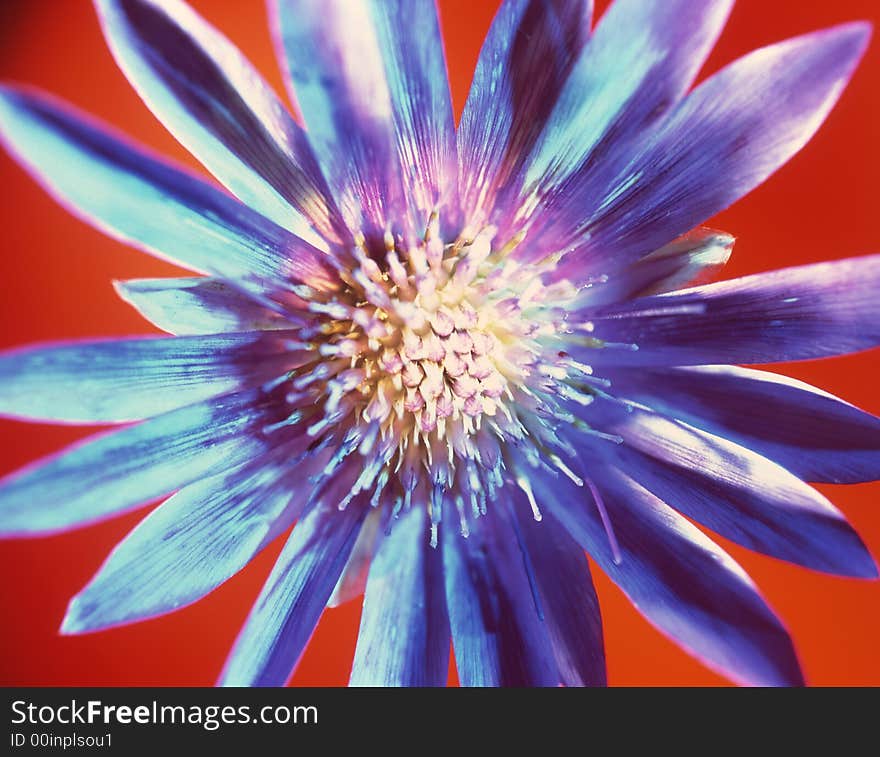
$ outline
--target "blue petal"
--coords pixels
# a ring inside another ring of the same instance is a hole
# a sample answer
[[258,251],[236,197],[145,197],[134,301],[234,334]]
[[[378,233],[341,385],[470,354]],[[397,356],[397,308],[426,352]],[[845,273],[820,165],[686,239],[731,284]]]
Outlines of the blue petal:
[[542,522],[536,522],[529,508],[516,508],[518,524],[540,594],[545,623],[552,643],[562,682],[566,686],[606,686],[606,672],[602,626],[599,603],[592,581],[588,562],[582,549],[550,514],[544,514]]
[[449,518],[450,526],[442,529],[441,538],[443,553],[448,611],[458,674],[462,686],[557,686],[561,680],[527,555],[505,510],[509,504],[499,500],[490,507],[487,515],[476,520],[467,539],[455,529],[455,519]]
[[117,293],[151,323],[170,334],[191,335],[282,329],[290,326],[283,317],[251,299],[221,280],[209,277],[141,279],[114,282]]
[[[575,222],[575,209],[568,196],[597,171],[597,166],[618,165],[634,153],[645,132],[682,98],[712,48],[730,12],[734,0],[618,0],[605,12],[570,76],[526,166],[525,188],[519,205],[565,208],[573,215],[563,220]],[[562,249],[561,238],[535,232],[529,239],[536,247]],[[590,204],[577,206],[581,214],[596,204],[593,196]]]
[[257,461],[240,470],[222,473],[187,486],[150,513],[112,552],[92,580],[70,603],[62,628],[63,633],[79,633],[144,619],[181,608],[201,598],[239,571],[270,541],[292,523],[298,511],[290,506],[294,493],[287,460],[275,453],[272,458]]
[[582,489],[578,495],[563,482],[534,480],[536,494],[652,624],[708,666],[738,683],[756,685],[802,685],[803,679],[790,637],[743,570],[721,549],[694,526],[632,480],[611,469],[594,464],[589,471],[600,491],[619,547],[618,561],[594,502]]
[[[410,222],[407,232],[422,231],[431,211],[444,200],[454,181],[455,162],[453,117],[435,4],[429,0],[274,0],[275,25],[295,97],[301,107],[310,139],[349,227],[382,237],[387,225]],[[414,218],[404,218],[409,210],[420,211]]]
[[877,567],[861,540],[840,512],[821,494],[779,465],[737,444],[673,421],[659,414],[635,408],[630,412],[622,412],[602,423],[601,430],[622,437],[622,445],[604,445],[600,448],[636,481],[680,512],[732,540],[757,551],[814,569],[841,575],[869,578],[877,577]]
[[509,0],[501,5],[483,45],[457,134],[460,165],[459,177],[461,204],[467,215],[465,222],[475,228],[488,221],[499,192],[516,173],[534,145],[581,50],[589,37],[593,0]]
[[636,148],[607,161],[571,191],[566,204],[553,218],[563,225],[546,233],[563,247],[579,239],[583,247],[568,259],[568,269],[593,276],[649,253],[712,217],[755,188],[802,148],[820,126],[840,96],[866,48],[870,34],[870,25],[856,22],[805,35],[755,51],[727,67],[694,90],[651,135],[645,135]]
[[880,255],[787,268],[582,312],[583,318],[591,323],[590,337],[604,342],[632,344],[633,348],[580,349],[576,350],[589,364],[632,365],[688,365],[780,362],[825,357],[871,348],[880,344]]
[[731,366],[708,366],[676,369],[647,369],[602,371],[611,380],[615,392],[692,425],[731,440],[780,464],[803,480],[836,483],[855,483],[880,479],[880,419],[810,385],[782,375]]
[[0,415],[68,422],[114,422],[140,420],[183,406],[266,382],[283,374],[297,363],[296,354],[285,346],[284,336],[293,332],[258,333],[172,338],[143,338],[82,342],[20,349],[0,354]]
[[375,508],[370,511],[366,517],[350,556],[328,602],[328,607],[333,608],[341,605],[351,600],[364,595],[368,577],[369,568],[377,547],[381,540],[381,533],[387,513],[384,508]]
[[442,556],[439,551],[430,547],[429,528],[425,508],[412,507],[391,524],[391,531],[382,542],[370,567],[359,633],[350,682],[351,686],[443,686],[447,681],[450,633],[444,594]]
[[336,277],[329,268],[324,254],[212,186],[133,147],[70,108],[45,95],[3,87],[0,91],[0,133],[13,153],[59,202],[76,214],[105,231],[144,250],[190,268],[231,280],[260,296],[271,289],[288,289],[292,280],[320,288],[335,288]]
[[334,506],[316,506],[300,519],[274,567],[235,644],[219,681],[223,686],[282,686],[289,679],[314,629],[352,550],[365,514],[368,509],[363,499],[357,499],[341,512]]
[[272,91],[268,83],[227,39],[184,3],[176,0],[95,0],[109,46],[124,73],[160,121],[240,199],[280,225],[320,246],[322,240],[312,229],[333,236],[334,210],[326,184],[304,133]]
[[82,525],[119,514],[200,479],[236,467],[263,453],[279,437],[267,438],[261,432],[265,425],[280,420],[276,400],[258,391],[247,391],[184,407],[119,431],[93,437],[5,477],[0,483],[0,536],[19,536],[44,534]]

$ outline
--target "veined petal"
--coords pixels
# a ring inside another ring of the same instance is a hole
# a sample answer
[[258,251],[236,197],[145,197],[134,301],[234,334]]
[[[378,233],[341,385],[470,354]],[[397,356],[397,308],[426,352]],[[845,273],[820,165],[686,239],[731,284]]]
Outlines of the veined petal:
[[632,366],[761,363],[810,359],[864,350],[880,344],[880,301],[876,295],[880,284],[880,254],[858,258],[794,267],[725,281],[582,312],[582,316],[590,325],[590,337],[605,342],[633,345],[632,349],[578,349],[580,355],[589,355],[588,363]]
[[732,441],[780,464],[803,480],[836,483],[855,483],[880,479],[880,419],[832,395],[798,380],[768,372],[730,366],[703,366],[684,368],[639,368],[637,377],[631,369],[602,370],[611,381],[615,393],[649,406],[657,411]]
[[115,422],[139,420],[213,397],[260,384],[280,376],[303,359],[285,346],[284,336],[293,333],[263,334],[258,332],[210,336],[167,338],[142,338],[79,342],[21,349],[0,353],[0,415],[68,422]]
[[678,511],[726,537],[751,549],[814,569],[840,575],[868,578],[877,577],[877,567],[862,541],[843,516],[824,496],[779,465],[733,442],[681,424],[656,413],[634,408],[629,412],[615,413],[600,426],[604,432],[621,436],[624,444],[602,446],[603,452],[615,461],[619,468]]
[[688,521],[621,472],[602,466],[592,466],[591,471],[613,528],[619,551],[618,561],[597,508],[587,492],[573,497],[571,488],[557,481],[534,481],[536,494],[652,624],[710,667],[738,683],[750,685],[799,685],[804,682],[789,635],[743,570],[726,553]]
[[334,237],[339,221],[323,177],[305,135],[265,81],[234,45],[181,0],[95,0],[107,41],[118,64],[154,114],[208,169],[247,205],[314,244],[322,245],[321,237],[312,230]]
[[261,432],[265,425],[280,420],[275,397],[271,402],[261,390],[253,390],[225,396],[175,410],[122,430],[90,438],[5,477],[0,482],[0,536],[23,536],[44,534],[84,525],[124,512],[200,479],[228,470],[251,460],[282,440],[283,432],[277,432],[271,440]]
[[276,453],[231,473],[224,472],[185,487],[151,512],[112,552],[88,585],[71,600],[62,627],[63,633],[79,633],[144,619],[181,608],[201,598],[243,568],[265,545],[289,526],[298,514],[290,502],[299,495],[299,505],[305,498],[292,484],[287,460]]
[[305,514],[296,525],[245,624],[227,661],[219,682],[223,686],[283,686],[292,674],[343,569],[356,539],[368,506],[363,500],[353,502],[341,512],[335,505],[314,507]]
[[606,686],[606,671],[600,607],[592,581],[588,562],[582,549],[548,512],[540,522],[536,522],[530,509],[521,507],[515,509],[519,530],[528,555],[540,596],[544,619],[552,643],[562,682],[566,686]]
[[561,679],[527,553],[505,511],[508,503],[498,500],[488,511],[487,515],[475,520],[469,536],[465,539],[454,527],[444,528],[441,537],[444,563],[447,603],[458,675],[462,686],[557,686]]
[[430,547],[428,522],[425,508],[412,507],[390,524],[391,531],[383,540],[370,566],[350,684],[354,686],[443,686],[447,681],[450,633],[444,595],[442,553]]
[[287,289],[293,281],[324,289],[335,289],[337,279],[322,252],[203,181],[132,146],[78,112],[41,93],[4,87],[0,89],[0,135],[26,168],[70,211],[106,232],[145,251],[198,271],[228,279],[259,296],[272,289]]
[[[442,41],[433,0],[273,0],[274,21],[284,68],[288,71],[293,93],[302,110],[312,144],[350,228],[381,237],[389,225],[408,221],[414,226],[406,231],[422,232],[432,209],[448,199],[447,192],[454,187],[454,129]],[[419,211],[423,215],[407,219],[405,213]]]
[[[526,218],[535,207],[569,208],[568,195],[572,186],[577,190],[600,165],[619,164],[635,153],[634,138],[639,138],[680,100],[694,79],[727,20],[734,0],[616,0],[602,17],[569,78],[527,164],[519,203],[519,214]],[[529,237],[534,246],[546,251],[547,246],[562,247],[559,238],[536,232]],[[592,205],[578,206],[581,213]]]
[[555,239],[580,240],[584,244],[571,258],[584,272],[603,273],[610,266],[633,260],[665,244],[729,206],[765,180],[806,144],[835,105],[867,46],[871,27],[864,23],[853,23],[794,38],[753,52],[720,71],[690,94],[622,165],[612,160],[570,193],[568,209],[555,215],[568,227],[554,231]]
[[489,221],[498,193],[518,170],[534,145],[590,33],[593,0],[509,0],[501,5],[482,47],[457,134],[461,204],[466,213],[465,223],[475,228]]
[[284,329],[290,325],[282,316],[260,304],[220,279],[209,277],[180,278],[140,279],[114,282],[115,289],[121,298],[130,304],[145,318],[160,329],[175,335],[194,335]]

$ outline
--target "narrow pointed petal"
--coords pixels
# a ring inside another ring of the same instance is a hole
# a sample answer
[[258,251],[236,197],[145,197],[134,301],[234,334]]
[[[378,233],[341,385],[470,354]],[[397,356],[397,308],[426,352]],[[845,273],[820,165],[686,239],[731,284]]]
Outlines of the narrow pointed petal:
[[334,222],[338,224],[326,184],[304,133],[262,77],[231,42],[180,0],[95,0],[109,48],[126,76],[163,125],[242,201],[280,225],[320,246],[318,233],[334,235]]
[[240,633],[219,681],[223,686],[282,686],[289,679],[314,629],[352,550],[365,514],[364,502],[355,502],[340,512],[335,506],[315,507],[299,520]]
[[769,372],[730,366],[704,366],[685,368],[638,368],[638,376],[626,369],[603,372],[611,381],[616,393],[649,406],[657,411],[732,441],[778,463],[803,480],[834,483],[857,483],[880,479],[880,419],[836,397],[801,381]]
[[465,224],[475,228],[488,221],[499,192],[521,167],[532,148],[590,34],[593,0],[509,0],[501,5],[482,48],[457,135],[460,166],[459,177],[461,202],[467,213]]
[[402,223],[408,209],[421,211],[422,216],[410,220],[421,232],[430,212],[443,200],[455,168],[454,129],[443,51],[435,4],[430,0],[273,0],[276,31],[285,69],[309,130],[309,138],[350,228],[381,237],[388,224]]
[[880,281],[880,254],[844,260],[795,267],[730,280],[654,297],[648,297],[583,313],[583,317],[592,324],[590,336],[603,341],[634,345],[633,349],[588,349],[582,352],[589,363],[638,366],[762,363],[812,359],[869,349],[880,344],[880,300],[876,297]]
[[209,273],[231,281],[259,295],[273,289],[286,289],[292,280],[319,288],[335,288],[336,279],[323,253],[203,181],[148,154],[72,109],[41,93],[4,87],[0,89],[0,134],[12,152],[48,192],[72,212],[106,232],[145,251],[200,272]]
[[[599,165],[616,164],[634,154],[636,141],[683,97],[715,43],[729,15],[734,0],[616,0],[601,19],[570,76],[527,164],[520,204],[525,216],[535,207],[569,208],[569,195],[590,177]],[[542,250],[547,245],[562,248],[561,237],[544,238],[546,233],[531,236]],[[580,205],[581,213],[591,205]]]
[[720,534],[751,549],[816,570],[853,577],[872,578],[877,576],[877,566],[862,541],[843,516],[824,496],[779,465],[737,444],[670,420],[661,415],[636,408],[629,412],[621,412],[601,425],[604,432],[620,436],[625,443],[603,447],[620,468],[675,509]]
[[540,522],[536,522],[531,512],[525,508],[517,508],[518,527],[531,563],[541,599],[542,610],[559,668],[562,683],[567,686],[605,686],[607,681],[602,626],[599,603],[591,578],[589,566],[583,550],[550,514],[545,514]]
[[290,325],[282,316],[256,302],[222,280],[210,277],[140,279],[113,282],[120,297],[131,305],[145,318],[160,329],[175,335],[194,335],[284,329]]
[[63,633],[81,633],[144,619],[178,609],[198,600],[239,571],[270,541],[290,525],[298,513],[289,505],[295,495],[284,460],[276,454],[232,473],[222,473],[187,486],[150,513],[112,552],[88,585],[72,599],[62,626]]
[[573,497],[570,486],[563,491],[557,482],[536,482],[536,492],[574,538],[582,545],[652,624],[711,668],[740,684],[766,686],[803,685],[803,677],[788,633],[739,565],[693,525],[624,474],[595,465],[592,471],[619,545],[620,559],[616,560],[597,508],[587,492]]
[[302,360],[286,347],[283,335],[290,337],[291,332],[265,335],[258,332],[225,335],[171,338],[141,338],[71,343],[27,348],[0,353],[0,415],[65,422],[115,422],[140,420],[190,404],[264,383],[281,375]]
[[[727,233],[706,228],[700,228],[690,232],[610,276],[604,283],[588,287],[582,299],[590,307],[621,302],[639,297],[665,293],[686,287],[707,283],[720,271],[730,258],[735,239]],[[564,258],[556,270],[564,270],[566,263]]]
[[382,538],[383,518],[385,514],[381,508],[377,508],[368,513],[345,567],[328,602],[328,607],[336,607],[358,597],[363,596],[367,583],[370,565],[376,550]]
[[443,686],[447,682],[450,633],[444,594],[442,556],[439,550],[430,547],[429,526],[424,508],[413,507],[391,523],[391,531],[382,542],[370,567],[350,686]]
[[261,391],[248,391],[181,408],[119,431],[90,438],[7,476],[0,481],[0,536],[23,536],[44,534],[84,525],[125,512],[202,478],[236,467],[265,452],[270,442],[262,433],[264,425],[280,420]]
[[557,686],[561,679],[527,554],[504,509],[508,503],[498,501],[487,515],[476,520],[469,536],[465,538],[453,528],[445,528],[441,536],[449,617],[458,675],[462,686]]
[[869,24],[852,23],[813,33],[757,50],[732,64],[694,90],[623,165],[610,161],[571,193],[568,210],[556,215],[571,225],[566,231],[557,230],[556,238],[588,240],[570,260],[594,274],[649,253],[710,218],[755,188],[802,148],[821,125],[843,91],[866,48],[870,34]]

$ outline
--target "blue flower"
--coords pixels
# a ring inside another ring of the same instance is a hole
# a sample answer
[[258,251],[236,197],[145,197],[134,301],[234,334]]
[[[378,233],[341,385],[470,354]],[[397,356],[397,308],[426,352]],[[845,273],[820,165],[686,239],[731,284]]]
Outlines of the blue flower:
[[296,524],[227,661],[221,683],[276,685],[288,680],[325,606],[365,594],[352,685],[443,685],[452,637],[460,680],[467,685],[598,685],[606,683],[601,621],[585,550],[652,623],[709,666],[741,684],[794,685],[804,682],[789,635],[742,569],[691,521],[757,551],[830,574],[876,578],[876,564],[842,514],[805,481],[851,483],[880,477],[880,420],[814,387],[773,373],[735,366],[840,355],[880,344],[880,255],[706,284],[731,255],[732,237],[699,225],[757,186],[805,144],[835,104],[868,42],[867,24],[847,24],[758,49],[695,87],[691,85],[728,16],[732,0],[617,0],[593,31],[588,0],[506,0],[484,44],[460,126],[455,129],[433,0],[274,0],[271,5],[280,55],[307,128],[302,128],[232,44],[180,0],[95,0],[115,60],[150,108],[229,193],[146,152],[46,94],[10,86],[0,88],[0,131],[8,148],[62,204],[121,240],[195,270],[195,278],[122,281],[118,293],[170,336],[29,347],[0,355],[0,413],[45,421],[125,424],[6,477],[0,488],[0,534],[23,537],[62,531],[114,516],[174,492],[119,544],[67,610],[62,631],[76,633],[137,621],[193,603],[238,571],[269,542]]

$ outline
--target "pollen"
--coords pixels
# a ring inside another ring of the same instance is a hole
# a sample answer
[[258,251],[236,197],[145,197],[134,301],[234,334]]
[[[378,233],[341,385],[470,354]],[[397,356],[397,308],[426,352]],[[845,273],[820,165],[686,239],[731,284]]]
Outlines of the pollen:
[[443,240],[439,215],[434,213],[415,240],[389,234],[378,240],[356,235],[354,244],[341,255],[338,273],[345,286],[330,294],[299,291],[317,321],[292,348],[307,353],[299,366],[281,378],[288,384],[293,423],[305,422],[317,446],[330,450],[313,476],[315,498],[328,489],[328,481],[346,481],[340,508],[362,495],[374,505],[392,501],[394,511],[420,503],[431,513],[434,536],[448,492],[457,495],[453,503],[463,533],[467,532],[467,517],[479,517],[494,492],[506,481],[528,481],[508,454],[511,444],[523,449],[535,466],[549,466],[573,477],[556,446],[555,424],[572,420],[558,402],[585,391],[571,376],[584,374],[584,367],[570,359],[562,348],[571,329],[560,303],[578,296],[567,284],[546,286],[542,281],[543,264],[523,263],[515,256],[526,235],[500,240],[494,227],[486,226],[472,236]]

